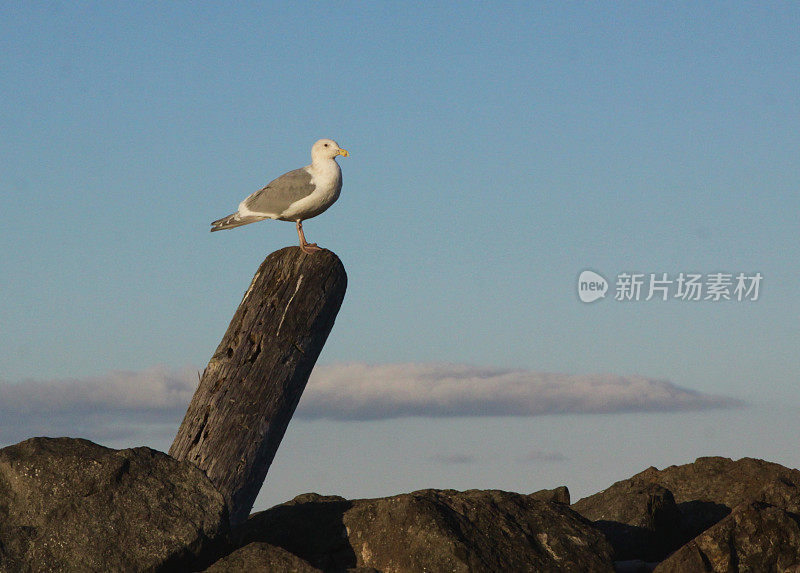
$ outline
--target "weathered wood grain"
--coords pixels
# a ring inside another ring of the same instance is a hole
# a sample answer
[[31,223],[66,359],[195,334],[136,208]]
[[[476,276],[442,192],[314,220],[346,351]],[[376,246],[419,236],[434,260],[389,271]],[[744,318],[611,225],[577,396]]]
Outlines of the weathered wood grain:
[[169,453],[177,459],[191,461],[203,470],[227,499],[232,525],[247,518],[315,363],[331,330],[345,293],[347,281],[345,270],[337,255],[327,250],[305,255],[298,247],[288,247],[270,254],[262,263],[233,318],[221,342],[205,370]]

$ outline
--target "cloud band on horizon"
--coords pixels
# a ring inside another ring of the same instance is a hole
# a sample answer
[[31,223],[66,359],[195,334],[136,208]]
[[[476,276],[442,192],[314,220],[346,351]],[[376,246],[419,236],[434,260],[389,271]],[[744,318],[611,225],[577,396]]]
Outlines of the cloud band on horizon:
[[681,411],[738,407],[744,403],[729,397],[706,394],[680,387],[668,381],[636,376],[555,374],[519,369],[494,369],[455,364],[396,364],[374,365],[353,363],[325,366],[314,371],[298,408],[297,415],[306,418],[327,418],[341,420],[373,420],[412,416],[437,417],[480,416],[530,416],[560,414]]
[[[404,363],[376,365],[350,363],[321,366],[314,370],[295,414],[304,419],[373,420],[414,416],[431,417],[486,416],[530,416],[560,414],[684,411],[742,406],[742,402],[729,397],[706,394],[678,386],[668,381],[637,376],[553,374],[521,369],[498,369],[455,364]],[[185,410],[197,385],[197,375],[194,369],[171,370],[161,366],[137,372],[117,372],[104,376],[80,379],[0,383],[0,411],[15,414],[145,412],[152,416],[161,413],[171,416]]]

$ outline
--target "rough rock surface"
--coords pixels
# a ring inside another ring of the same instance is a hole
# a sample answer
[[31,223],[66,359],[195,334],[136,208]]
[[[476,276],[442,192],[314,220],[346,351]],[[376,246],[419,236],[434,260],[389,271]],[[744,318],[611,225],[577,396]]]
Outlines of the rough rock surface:
[[[753,502],[766,502],[788,512],[789,518],[800,510],[800,471],[758,459],[744,458],[737,461],[720,457],[703,457],[690,464],[669,467],[661,470],[651,467],[628,479],[616,483],[605,490],[576,502],[572,507],[602,530],[614,547],[616,559],[641,559],[647,561],[659,560],[728,517],[736,507]],[[674,498],[674,504],[668,499],[670,495]]]
[[262,542],[255,542],[244,546],[218,561],[204,571],[208,573],[249,572],[255,573],[266,572],[289,571],[297,573],[318,573],[322,570],[312,566],[307,562],[282,548]]
[[530,498],[544,501],[548,501],[560,503],[568,505],[570,504],[570,494],[568,488],[565,486],[560,486],[556,488],[548,490],[542,490],[529,494]]
[[671,491],[678,504],[694,501],[709,502],[725,506],[731,509],[742,503],[753,500],[771,503],[783,496],[786,509],[796,512],[800,509],[800,498],[795,497],[800,478],[800,470],[790,469],[778,464],[757,459],[745,458],[736,461],[721,457],[700,457],[694,463],[677,466],[671,466],[659,471],[655,468],[649,468],[631,478],[631,480],[641,479],[657,483]]
[[760,502],[752,502],[740,505],[728,516],[681,548],[656,567],[656,573],[677,573],[710,571],[724,573],[731,571],[743,572],[790,571],[800,571],[800,516],[771,505]]
[[238,546],[245,546],[254,542],[264,542],[281,547],[320,569],[374,568],[381,571],[612,571],[611,548],[600,533],[565,504],[536,499],[536,495],[526,495],[496,491],[424,490],[385,498],[348,501],[342,498],[305,494],[287,503],[254,515],[233,534]]
[[186,571],[207,568],[210,572],[271,571],[378,573],[422,571],[609,571],[627,572],[800,571],[800,471],[755,459],[700,458],[695,463],[658,470],[653,467],[569,506],[569,491],[564,487],[524,495],[499,491],[424,490],[386,498],[349,501],[340,497],[309,494],[255,515],[231,533],[223,497],[200,469],[148,448],[112,450],[85,440],[66,438],[35,438],[0,450],[0,572],[35,571]]
[[[206,569],[204,573],[272,573],[281,572],[304,573],[323,573],[322,569],[314,567],[304,560],[279,547],[262,542],[253,542],[238,549],[229,555],[221,559]],[[337,572],[348,573],[383,573],[371,567],[356,567],[345,569],[338,569]]]
[[112,450],[82,439],[60,438],[34,438],[0,450],[0,571],[114,571],[143,571],[186,566],[213,549],[213,539],[224,531],[227,515],[223,498],[201,471],[188,463],[176,461],[165,454],[144,447],[124,450]]
[[671,492],[658,484],[626,481],[616,484],[601,494],[585,498],[574,504],[572,508],[585,517],[593,521],[595,526],[602,531],[614,548],[614,555],[616,560],[640,559],[646,561],[659,561],[684,542],[681,530],[681,515]]

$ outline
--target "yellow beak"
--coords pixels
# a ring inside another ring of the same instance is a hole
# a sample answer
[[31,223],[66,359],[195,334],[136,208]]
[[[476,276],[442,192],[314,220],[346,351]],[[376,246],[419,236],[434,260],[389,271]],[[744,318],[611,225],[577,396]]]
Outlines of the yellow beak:
[[341,149],[340,147],[339,154],[340,155],[344,157],[348,157],[349,156],[349,152],[345,149]]

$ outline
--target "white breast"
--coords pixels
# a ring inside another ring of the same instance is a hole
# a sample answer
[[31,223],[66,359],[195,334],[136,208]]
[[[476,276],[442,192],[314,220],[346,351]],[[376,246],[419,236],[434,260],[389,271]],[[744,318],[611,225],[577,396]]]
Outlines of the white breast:
[[310,195],[294,203],[281,214],[279,218],[283,220],[293,221],[309,219],[322,213],[338,199],[342,185],[341,169],[334,159],[328,159],[309,166],[305,168],[312,176],[311,184],[315,186],[315,191]]

